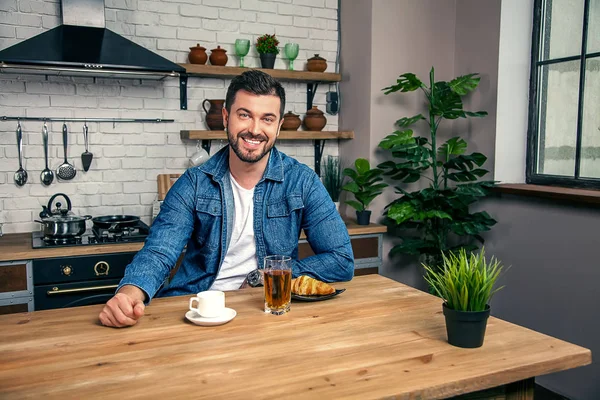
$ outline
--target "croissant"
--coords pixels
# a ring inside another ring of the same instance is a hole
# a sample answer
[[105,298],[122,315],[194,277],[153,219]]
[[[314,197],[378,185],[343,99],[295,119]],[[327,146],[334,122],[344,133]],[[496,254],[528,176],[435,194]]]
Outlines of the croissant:
[[325,295],[335,293],[335,289],[331,286],[323,282],[305,275],[302,275],[297,278],[292,280],[292,293],[299,295]]

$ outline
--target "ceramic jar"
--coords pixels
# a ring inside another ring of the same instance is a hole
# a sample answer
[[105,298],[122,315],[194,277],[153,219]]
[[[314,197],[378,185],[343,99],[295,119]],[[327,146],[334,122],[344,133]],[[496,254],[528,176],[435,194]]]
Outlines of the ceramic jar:
[[298,115],[295,114],[290,111],[285,114],[284,115],[284,120],[282,125],[281,130],[290,131],[297,131],[301,124],[301,120]]
[[[214,99],[210,100],[209,99],[205,99],[202,104],[203,109],[205,110],[206,114],[205,120],[207,125],[210,130],[224,130],[224,126],[222,114],[222,110],[225,100],[218,100]],[[211,106],[207,109],[206,105],[207,101]]]
[[325,59],[321,57],[317,54],[315,54],[313,58],[308,59],[307,66],[307,70],[313,72],[324,72],[327,68],[327,64],[326,59]]
[[304,125],[307,130],[312,131],[320,131],[326,126],[327,120],[322,111],[317,108],[317,106],[313,106],[310,110],[308,110],[304,119]]
[[206,48],[203,47],[198,44],[194,47],[190,47],[190,52],[188,56],[190,63],[195,64],[206,64],[207,58],[208,60],[208,56],[206,53]]
[[211,64],[217,66],[225,66],[228,60],[228,56],[226,54],[226,50],[219,47],[218,45],[217,48],[211,50],[210,61]]

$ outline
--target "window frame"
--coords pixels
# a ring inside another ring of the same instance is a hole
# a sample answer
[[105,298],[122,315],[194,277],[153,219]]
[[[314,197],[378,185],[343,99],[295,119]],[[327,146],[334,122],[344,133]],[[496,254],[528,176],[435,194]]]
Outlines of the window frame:
[[[586,54],[589,13],[591,0],[584,0],[583,23],[581,47],[579,56],[573,56],[541,60],[540,53],[542,39],[541,34],[543,23],[542,19],[544,7],[551,4],[552,0],[534,0],[533,21],[531,48],[529,102],[526,162],[526,183],[581,188],[600,189],[600,178],[581,178],[580,174],[582,143],[582,135],[583,107],[586,67],[586,59],[600,57],[600,51]],[[541,67],[557,63],[580,60],[580,72],[578,94],[577,131],[574,177],[569,177],[546,174],[537,173],[538,155],[538,142],[540,126],[540,92],[539,82]]]

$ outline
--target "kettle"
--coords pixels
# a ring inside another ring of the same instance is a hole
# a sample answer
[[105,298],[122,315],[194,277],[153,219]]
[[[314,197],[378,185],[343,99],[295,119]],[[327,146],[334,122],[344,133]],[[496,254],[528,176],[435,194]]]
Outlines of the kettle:
[[[62,193],[57,193],[52,196],[48,202],[47,206],[42,205],[42,210],[39,215],[42,218],[46,218],[54,215],[63,216],[72,215],[71,207],[72,207],[71,201],[67,195]],[[68,208],[62,208],[62,204],[60,202],[56,202],[56,207],[53,211],[52,206],[53,201],[60,196],[62,196],[66,202]]]

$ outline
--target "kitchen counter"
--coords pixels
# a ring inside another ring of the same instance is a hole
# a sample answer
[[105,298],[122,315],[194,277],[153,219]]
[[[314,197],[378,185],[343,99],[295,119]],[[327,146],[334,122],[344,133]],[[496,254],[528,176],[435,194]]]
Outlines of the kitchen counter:
[[501,386],[496,398],[533,399],[534,377],[591,363],[590,350],[493,317],[489,317],[484,346],[477,349],[462,349],[447,344],[441,299],[378,275],[369,275],[333,285],[347,290],[330,300],[318,302],[293,302],[289,313],[280,317],[263,313],[263,288],[253,288],[226,293],[226,305],[237,311],[237,316],[224,326],[198,327],[185,320],[189,296],[154,299],[146,309],[146,315],[133,327],[121,329],[104,328],[97,322],[101,305],[0,316],[2,331],[0,338],[0,398],[113,399],[142,398],[226,398],[231,399],[266,398],[440,399]]
[[[73,246],[50,248],[32,249],[32,241],[31,232],[26,233],[6,234],[0,238],[0,262],[5,261],[12,261],[59,257],[106,254],[129,252],[137,252],[143,247],[143,243],[120,243],[95,245]],[[386,232],[387,227],[379,224],[371,224],[367,226],[362,226],[352,222],[345,222],[351,236],[357,235],[376,234]],[[301,239],[306,238],[302,232]]]

